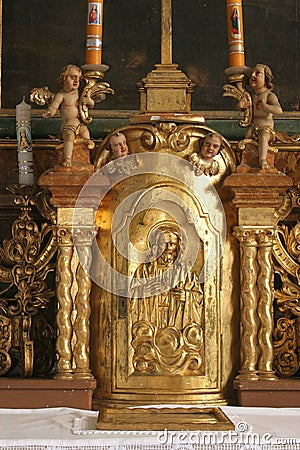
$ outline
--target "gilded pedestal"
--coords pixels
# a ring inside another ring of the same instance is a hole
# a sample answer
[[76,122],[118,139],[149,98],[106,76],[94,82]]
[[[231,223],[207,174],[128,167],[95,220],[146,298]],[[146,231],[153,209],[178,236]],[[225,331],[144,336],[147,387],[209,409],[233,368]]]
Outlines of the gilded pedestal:
[[[75,143],[73,155],[72,168],[66,168],[61,165],[55,166],[53,170],[42,175],[39,180],[39,184],[48,188],[52,194],[51,202],[57,209],[57,222],[55,226],[55,232],[58,246],[57,269],[57,298],[58,302],[57,321],[58,334],[56,346],[57,356],[57,363],[54,377],[58,379],[81,379],[85,380],[94,379],[90,369],[89,354],[90,326],[90,296],[91,282],[88,273],[91,262],[91,245],[96,232],[94,216],[95,204],[95,189],[88,191],[87,195],[82,197],[81,205],[76,205],[78,196],[82,188],[93,173],[93,167],[90,163],[89,150],[89,141],[82,141]],[[100,180],[100,184],[105,185],[108,180]]]
[[230,187],[234,194],[233,202],[238,210],[238,224],[234,229],[234,234],[238,239],[240,244],[241,310],[241,367],[236,380],[275,380],[276,378],[273,368],[273,345],[272,340],[273,326],[273,305],[274,297],[272,252],[275,238],[276,218],[276,212],[282,201],[281,195],[292,185],[291,179],[282,174],[266,175],[259,173],[251,174],[233,174],[225,180],[224,185]]

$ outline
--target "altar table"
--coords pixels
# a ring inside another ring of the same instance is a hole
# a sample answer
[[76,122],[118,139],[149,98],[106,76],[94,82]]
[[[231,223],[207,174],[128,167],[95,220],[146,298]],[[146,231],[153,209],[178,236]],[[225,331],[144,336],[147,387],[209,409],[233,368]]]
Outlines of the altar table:
[[21,409],[0,409],[0,450],[131,450],[229,450],[300,450],[300,408],[258,408],[227,406],[221,408],[224,412],[235,425],[235,430],[218,432],[202,431],[104,431],[96,430],[98,411],[69,408]]

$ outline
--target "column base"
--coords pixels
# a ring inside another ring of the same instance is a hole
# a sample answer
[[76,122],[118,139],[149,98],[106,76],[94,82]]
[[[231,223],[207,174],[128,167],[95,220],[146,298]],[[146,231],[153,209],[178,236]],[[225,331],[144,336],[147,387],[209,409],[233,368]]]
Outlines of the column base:
[[0,408],[24,408],[28,409],[35,408],[62,407],[66,407],[92,410],[92,400],[93,392],[96,387],[96,380],[69,380],[47,379],[37,379],[31,378],[27,379],[11,378],[0,378]]
[[236,380],[257,380],[259,379],[258,375],[256,371],[242,370],[241,370],[238,375],[237,374]]
[[258,374],[259,380],[276,380],[278,379],[274,371],[258,371]]
[[238,405],[248,407],[300,407],[300,379],[294,379],[260,380],[256,381],[252,380],[240,380],[236,379],[234,382],[234,387],[237,391],[238,395]]

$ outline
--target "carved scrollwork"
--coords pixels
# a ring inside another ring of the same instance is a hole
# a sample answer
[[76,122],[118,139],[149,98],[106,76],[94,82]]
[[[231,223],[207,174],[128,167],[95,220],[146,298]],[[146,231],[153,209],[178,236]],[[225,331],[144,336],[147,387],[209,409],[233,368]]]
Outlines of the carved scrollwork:
[[[46,201],[42,199],[44,195],[38,186],[24,186],[12,185],[8,189],[15,194],[14,201],[21,209],[20,215],[13,223],[11,231],[12,237],[4,240],[0,252],[0,307],[1,319],[0,350],[8,352],[9,357],[2,357],[0,374],[8,373],[12,368],[17,373],[21,372],[23,376],[31,376],[33,372],[34,350],[34,343],[32,339],[32,318],[48,308],[51,301],[55,294],[53,289],[49,287],[48,274],[54,271],[54,258],[56,251],[56,243],[52,231],[51,223],[45,222],[39,227],[32,217],[31,212],[32,207],[37,206],[37,198],[40,194],[40,210],[50,211],[52,207],[46,208]],[[53,365],[54,359],[52,358],[48,365]]]
[[275,267],[276,273],[280,275],[281,283],[280,289],[275,289],[275,297],[277,301],[277,305],[279,310],[287,315],[288,317],[293,316],[300,316],[300,289],[299,285],[294,282],[290,279],[288,275],[283,269],[279,267]]
[[48,104],[52,101],[54,97],[54,93],[51,92],[47,86],[43,86],[45,87],[34,88],[31,90],[30,95],[30,102],[35,103],[40,106],[44,106]]
[[141,141],[142,146],[147,150],[150,151],[154,149],[156,145],[156,134],[151,130],[145,130],[142,134],[140,139]]
[[141,136],[141,142],[144,148],[149,151],[156,150],[167,149],[171,149],[177,152],[185,150],[188,146],[190,142],[190,136],[188,132],[183,129],[179,129],[175,123],[171,122],[158,122],[153,129],[149,129],[145,130]]
[[239,83],[238,82],[236,87],[234,84],[225,84],[223,87],[224,91],[223,96],[227,96],[232,97],[239,101],[244,97],[246,98],[247,102],[249,102],[250,106],[248,108],[244,108],[243,111],[244,115],[243,119],[238,120],[239,125],[244,128],[249,126],[252,121],[252,101],[250,93],[239,85]]
[[288,319],[284,317],[277,320],[276,327],[274,334],[274,367],[277,373],[284,377],[289,377],[294,375],[298,371],[299,367],[299,363],[297,354],[296,350],[297,346],[297,340],[295,323],[295,319]]
[[11,324],[10,320],[6,317],[0,314],[0,376],[8,372],[11,366],[11,359],[9,353],[11,346]]
[[[86,84],[81,94],[80,98],[86,97],[90,97],[97,103],[105,100],[107,94],[114,94],[114,90],[110,87],[109,83],[102,81],[104,74],[99,71],[86,71],[83,75],[83,77],[86,82]],[[79,112],[82,123],[89,124],[92,122],[92,118],[89,115],[89,109],[81,102],[79,102]]]
[[[276,235],[276,240],[273,249],[273,254],[275,262],[275,288],[274,292],[275,306],[278,312],[273,335],[274,353],[274,367],[278,374],[283,377],[292,376],[297,373],[300,367],[299,352],[299,345],[300,339],[299,332],[300,308],[300,221],[291,227],[283,223],[277,226]],[[289,195],[290,212],[293,206],[297,205],[296,193],[293,191],[293,195]],[[285,213],[282,217],[286,217]]]
[[46,317],[40,314],[32,318],[32,339],[34,343],[34,362],[33,360],[34,368],[33,366],[34,372],[37,376],[46,374],[50,372],[52,367],[55,360],[55,331],[54,327],[50,324]]
[[167,327],[160,329],[153,324],[143,321],[139,321],[134,324],[132,331],[133,340],[132,345],[135,351],[133,361],[133,365],[136,371],[141,373],[170,374],[176,374],[191,373],[194,371],[201,372],[203,362],[201,352],[204,343],[203,336],[203,330],[199,324],[193,323],[189,324],[182,330],[175,327]]

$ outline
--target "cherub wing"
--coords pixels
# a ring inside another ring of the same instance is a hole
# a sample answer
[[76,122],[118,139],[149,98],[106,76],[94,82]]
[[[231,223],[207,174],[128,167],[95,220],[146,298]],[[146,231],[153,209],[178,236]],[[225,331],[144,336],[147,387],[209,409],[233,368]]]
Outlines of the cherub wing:
[[45,87],[34,88],[31,90],[30,95],[30,102],[35,103],[40,106],[43,106],[50,103],[53,99],[55,94],[51,92],[47,86],[43,86]]

